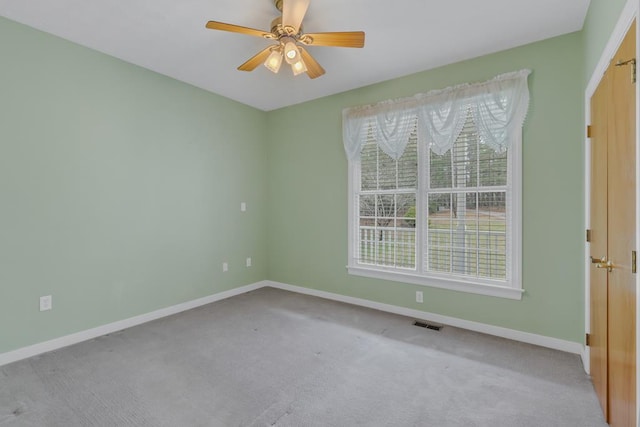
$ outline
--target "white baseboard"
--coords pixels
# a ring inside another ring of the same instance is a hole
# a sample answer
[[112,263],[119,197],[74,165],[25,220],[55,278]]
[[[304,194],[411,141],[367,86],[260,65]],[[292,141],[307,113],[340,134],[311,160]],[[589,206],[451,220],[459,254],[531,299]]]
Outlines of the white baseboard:
[[299,293],[370,308],[414,318],[443,324],[527,343],[584,356],[584,346],[580,343],[544,336],[496,326],[441,315],[392,305],[318,290],[271,281],[265,281],[266,286]]
[[158,319],[268,286],[275,288],[370,308],[378,310],[452,326],[536,345],[580,355],[586,368],[588,357],[588,349],[579,343],[466,320],[392,305],[303,287],[265,280],[205,297],[168,307],[141,315],[115,322],[4,353],[0,355],[0,366],[55,350]]
[[85,341],[161,318],[165,317],[228,298],[264,287],[267,284],[263,281],[218,293],[194,300],[168,307],[144,314],[75,333],[8,352],[0,354],[0,366],[4,365]]
[[587,374],[590,375],[590,348],[587,346],[582,347],[584,348],[583,352],[581,353],[581,357],[584,369]]

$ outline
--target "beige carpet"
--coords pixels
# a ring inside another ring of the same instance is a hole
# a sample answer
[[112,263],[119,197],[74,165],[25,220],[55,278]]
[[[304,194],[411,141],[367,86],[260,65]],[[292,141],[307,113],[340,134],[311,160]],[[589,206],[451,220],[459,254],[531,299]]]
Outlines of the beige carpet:
[[268,288],[256,291],[0,368],[0,426],[309,426],[439,426],[572,427],[605,426],[593,390],[577,356],[444,326],[439,332],[413,326],[413,319]]

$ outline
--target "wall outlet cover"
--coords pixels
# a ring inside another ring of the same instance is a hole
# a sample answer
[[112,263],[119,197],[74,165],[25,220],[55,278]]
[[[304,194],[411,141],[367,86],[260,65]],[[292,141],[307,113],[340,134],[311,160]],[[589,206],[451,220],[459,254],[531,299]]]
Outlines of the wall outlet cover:
[[40,297],[39,304],[40,302],[40,311],[47,311],[52,309],[52,297],[53,296],[49,295],[48,296],[44,296]]

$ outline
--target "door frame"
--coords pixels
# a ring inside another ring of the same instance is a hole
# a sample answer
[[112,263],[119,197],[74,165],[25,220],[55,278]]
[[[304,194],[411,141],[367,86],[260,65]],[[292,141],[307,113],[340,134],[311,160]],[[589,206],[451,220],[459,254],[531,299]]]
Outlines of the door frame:
[[[639,18],[640,0],[627,0],[622,12],[586,88],[584,101],[585,109],[585,124],[590,124],[591,111],[590,101],[607,69],[611,60],[616,53],[632,23]],[[636,215],[636,242],[640,242],[640,184],[640,143],[640,80],[636,85]],[[584,198],[585,204],[584,208],[586,229],[590,227],[590,210],[591,140],[587,137],[585,125],[584,166]],[[590,292],[589,288],[590,264],[589,258],[590,254],[590,248],[585,238],[584,251],[584,281],[585,303],[585,332],[590,333]],[[636,278],[636,367],[640,368],[640,274]],[[640,426],[640,370],[636,368],[636,394],[637,398],[636,405],[636,423]],[[581,356],[586,373],[590,373],[590,349],[585,345]],[[640,59],[640,31],[636,33],[636,58]]]

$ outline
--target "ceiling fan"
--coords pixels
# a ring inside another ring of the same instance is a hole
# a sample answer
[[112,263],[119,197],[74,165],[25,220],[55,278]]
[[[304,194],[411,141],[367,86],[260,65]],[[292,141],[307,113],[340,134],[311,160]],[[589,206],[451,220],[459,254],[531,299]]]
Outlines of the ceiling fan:
[[262,63],[272,72],[277,73],[282,65],[283,60],[291,66],[294,76],[306,72],[312,80],[326,73],[323,68],[302,45],[309,46],[330,46],[360,48],[364,47],[365,33],[361,31],[343,32],[303,33],[302,22],[308,8],[310,0],[274,0],[276,8],[281,12],[281,16],[272,21],[270,32],[216,21],[209,21],[205,28],[226,31],[256,36],[277,42],[267,47],[237,68],[242,71],[252,71]]

